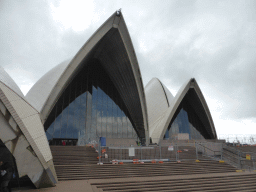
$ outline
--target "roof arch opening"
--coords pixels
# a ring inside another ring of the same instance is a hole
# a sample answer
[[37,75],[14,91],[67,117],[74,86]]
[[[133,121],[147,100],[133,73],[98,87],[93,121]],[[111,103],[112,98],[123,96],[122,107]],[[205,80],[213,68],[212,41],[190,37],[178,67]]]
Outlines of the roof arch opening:
[[154,142],[158,142],[165,137],[170,137],[174,134],[181,133],[190,133],[190,139],[193,134],[194,139],[198,138],[211,139],[216,139],[217,137],[216,132],[212,118],[209,109],[201,91],[195,79],[193,77],[181,87],[177,94],[174,98],[168,110],[166,110],[165,114],[161,121],[156,125],[151,135],[150,136]]
[[[139,137],[148,141],[147,111],[144,90],[139,67],[135,53],[128,31],[121,13],[117,16],[115,12],[93,35],[85,44],[71,61],[65,66],[60,75],[54,82],[51,82],[51,88],[47,90],[47,96],[42,99],[40,106],[41,118],[43,122],[46,122],[55,105],[68,86],[83,67],[88,64],[94,59],[100,62],[102,67],[108,75],[123,101],[123,105],[126,106],[128,117],[130,117],[132,124]],[[38,84],[35,88],[33,87],[26,97],[31,101],[40,98],[40,93],[47,89],[41,89]],[[45,78],[44,81],[49,82]]]
[[78,139],[78,145],[83,145],[92,142],[93,140],[97,141],[98,137],[117,138],[132,138],[136,139],[139,135],[138,130],[135,129],[134,123],[122,98],[110,78],[101,65],[100,61],[96,59],[92,59],[85,64],[67,87],[64,92],[58,100],[46,121],[44,125],[48,139],[51,140],[63,138],[68,139]]

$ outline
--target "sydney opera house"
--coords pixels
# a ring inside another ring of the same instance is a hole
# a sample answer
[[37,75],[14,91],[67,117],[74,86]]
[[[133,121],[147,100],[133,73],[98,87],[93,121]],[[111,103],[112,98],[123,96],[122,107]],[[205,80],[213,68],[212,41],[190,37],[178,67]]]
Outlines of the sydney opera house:
[[61,63],[52,69],[37,81],[25,97],[20,89],[8,74],[0,66],[0,146],[9,150],[0,153],[0,158],[6,157],[5,153],[11,153],[15,160],[19,177],[27,175],[37,188],[48,186],[54,186],[58,180],[55,170],[50,145],[57,145],[63,138],[73,141],[75,145],[85,145],[101,137],[110,138],[128,138],[136,140],[146,145],[157,143],[163,139],[171,139],[180,133],[187,133],[189,139],[216,139],[217,137],[213,121],[209,109],[202,93],[195,79],[191,77],[180,89],[174,97],[166,86],[159,79],[154,78],[144,87],[139,66],[131,39],[121,11],[112,15],[90,38],[72,59]]

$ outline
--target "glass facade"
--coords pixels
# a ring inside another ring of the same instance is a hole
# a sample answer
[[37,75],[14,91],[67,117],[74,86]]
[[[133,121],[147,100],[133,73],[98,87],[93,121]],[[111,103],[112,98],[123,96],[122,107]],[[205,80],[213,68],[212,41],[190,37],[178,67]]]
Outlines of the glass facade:
[[67,87],[60,98],[58,100],[45,123],[45,129],[48,140],[57,139],[78,139],[78,145],[83,145],[94,141],[98,141],[98,137],[117,138],[137,138],[137,134],[134,129],[127,110],[119,94],[109,76],[108,76],[98,60],[95,59],[90,61],[87,65],[80,69],[76,76]]
[[196,140],[200,139],[204,139],[204,138],[198,130],[193,126],[192,122],[189,121],[189,116],[187,112],[182,108],[178,114],[173,122],[171,123],[170,124],[165,134],[164,138],[167,139],[174,139],[175,135],[176,135],[179,133],[188,133],[189,135],[189,139],[196,139]]

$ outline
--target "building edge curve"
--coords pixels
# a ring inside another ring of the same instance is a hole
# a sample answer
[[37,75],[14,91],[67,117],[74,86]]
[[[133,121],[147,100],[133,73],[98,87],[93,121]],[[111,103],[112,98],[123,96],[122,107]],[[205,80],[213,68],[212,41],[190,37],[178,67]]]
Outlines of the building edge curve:
[[154,131],[155,127],[163,117],[170,104],[174,97],[171,93],[165,86],[158,78],[152,78],[147,84],[145,88],[146,97],[148,114],[149,129],[150,135]]
[[24,95],[19,87],[11,77],[4,69],[4,68],[0,66],[0,82],[2,82],[4,84],[20,96],[20,97],[24,98]]
[[33,183],[37,188],[46,187],[50,187],[54,186],[58,181],[53,162],[51,153],[50,148],[45,135],[43,126],[38,112],[26,101],[16,93],[4,84],[0,82],[0,102],[1,133],[0,138],[4,144],[9,150],[14,157],[15,157],[18,171],[20,177],[27,175]]
[[[116,12],[106,20],[100,27],[87,41],[69,63],[65,67],[57,80],[53,84],[51,89],[48,93],[47,98],[44,98],[43,104],[40,110],[40,114],[42,122],[44,123],[48,117],[54,105],[65,89],[76,73],[84,60],[89,57],[95,47],[99,44],[102,39],[109,31],[113,29],[117,29],[121,37],[126,50],[126,52],[129,58],[130,66],[133,72],[133,77],[136,83],[136,87],[133,88],[135,92],[137,92],[140,104],[143,117],[143,122],[135,126],[140,126],[141,131],[144,128],[146,143],[149,144],[149,135],[148,128],[147,111],[145,97],[144,88],[140,71],[138,63],[128,30],[124,21],[122,13],[117,16]],[[27,98],[31,101],[36,99],[31,97],[30,92],[27,94]],[[100,54],[100,45],[94,57],[97,58],[97,54]],[[123,87],[119,85],[119,91]],[[130,109],[129,112],[135,111]],[[39,87],[33,89],[41,89]]]
[[159,143],[160,140],[163,139],[164,135],[180,104],[189,90],[194,89],[204,109],[204,113],[206,114],[208,122],[209,122],[211,130],[213,136],[212,140],[217,138],[217,136],[215,128],[212,117],[211,116],[210,111],[202,93],[195,79],[191,78],[185,83],[183,85],[179,90],[178,92],[171,103],[169,109],[166,111],[164,116],[160,123],[158,124],[150,136],[152,140],[153,143]]

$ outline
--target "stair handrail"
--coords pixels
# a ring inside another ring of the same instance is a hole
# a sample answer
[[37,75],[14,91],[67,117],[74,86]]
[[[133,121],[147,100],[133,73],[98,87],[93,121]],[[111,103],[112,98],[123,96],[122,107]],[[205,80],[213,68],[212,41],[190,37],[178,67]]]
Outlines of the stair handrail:
[[[236,149],[226,145],[226,144],[223,145],[223,149],[227,150],[229,152],[235,154],[232,156],[229,154],[225,154],[228,156],[232,158],[233,158],[233,161],[231,162],[234,162],[238,168],[242,168],[241,160],[243,160],[243,157],[241,155],[241,151],[240,151]],[[228,161],[232,161],[231,160],[226,158],[227,157],[223,157]],[[237,160],[237,164],[236,162]]]
[[[203,143],[196,143],[196,145],[199,145],[203,147],[204,149],[204,155],[205,153],[205,148],[213,152],[214,154],[215,157],[215,152],[223,152],[218,150],[219,151],[217,151],[209,148],[203,145],[201,144]],[[222,157],[222,154],[221,155]]]
[[246,158],[246,154],[251,154],[252,157],[252,155],[256,157],[256,153],[254,152],[249,152],[243,151],[234,147],[231,147],[226,145],[225,148],[226,148],[230,151],[234,152],[234,151],[238,153],[240,153],[242,159],[245,159]]
[[[246,159],[246,155],[243,156],[243,154],[248,153],[246,152],[240,151],[239,149],[233,148],[229,146],[225,145],[225,149],[228,150],[228,151],[238,155],[242,161],[243,160]],[[256,155],[255,152],[254,154]]]

